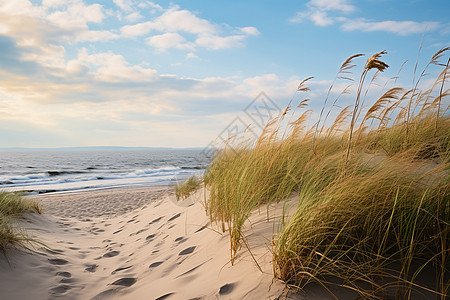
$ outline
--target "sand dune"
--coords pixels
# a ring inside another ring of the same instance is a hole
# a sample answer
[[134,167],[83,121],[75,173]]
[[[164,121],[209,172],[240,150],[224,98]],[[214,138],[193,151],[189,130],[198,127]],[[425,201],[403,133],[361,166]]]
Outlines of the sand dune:
[[257,265],[248,251],[242,250],[234,266],[229,263],[229,237],[218,230],[217,226],[210,224],[202,203],[202,191],[180,203],[176,202],[171,191],[162,187],[149,189],[112,190],[74,194],[46,195],[38,197],[44,210],[44,215],[28,214],[20,222],[30,235],[42,241],[49,248],[37,247],[35,253],[8,251],[8,261],[0,258],[0,283],[3,299],[274,299],[285,292],[283,283],[273,280],[271,246],[271,238],[274,228],[274,217],[279,211],[270,212],[271,221],[266,221],[266,212],[256,212],[250,220],[246,235],[253,254],[258,263]]

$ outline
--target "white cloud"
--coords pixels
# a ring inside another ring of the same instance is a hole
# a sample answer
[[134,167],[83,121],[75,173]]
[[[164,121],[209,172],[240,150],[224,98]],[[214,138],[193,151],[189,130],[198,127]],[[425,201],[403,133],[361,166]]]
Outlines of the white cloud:
[[127,25],[123,26],[120,30],[123,37],[135,37],[144,35],[150,32],[151,30],[156,28],[154,22],[148,21],[147,22],[137,23],[139,24]]
[[365,19],[361,19],[351,20],[345,19],[341,27],[344,31],[362,31],[366,32],[379,31],[384,31],[394,33],[394,34],[405,35],[420,33],[436,30],[441,25],[437,22],[425,22],[403,21],[383,21],[377,22],[373,21],[369,21]]
[[91,42],[106,41],[116,39],[120,37],[117,33],[105,30],[92,30],[88,27],[90,23],[101,24],[106,17],[104,8],[98,4],[87,5],[81,0],[62,1],[56,0],[46,0],[42,2],[42,6],[36,5],[32,5],[30,1],[23,0],[0,2],[0,18],[2,21],[0,27],[0,31],[4,34],[14,39],[19,46],[26,50],[23,59],[39,63],[48,67],[52,64],[59,69],[64,55],[64,44],[68,42],[72,43],[83,42]]
[[44,7],[51,8],[62,6],[62,5],[67,4],[67,1],[65,0],[42,0],[42,4]]
[[243,45],[243,40],[247,37],[243,35],[236,35],[223,37],[214,35],[201,35],[194,43],[202,47],[215,50],[222,49],[237,47],[242,47]]
[[137,7],[142,8],[151,8],[154,10],[152,11],[163,10],[163,9],[160,5],[153,3],[155,2],[149,1],[143,0],[145,1],[140,1],[137,5]]
[[153,21],[149,21],[131,25],[127,25],[121,28],[121,31],[124,36],[138,36],[147,34],[152,30],[156,30],[164,32],[185,32],[195,34],[210,34],[215,33],[218,29],[217,27],[206,20],[199,18],[187,10],[179,10],[178,7],[173,7],[166,11],[160,16]]
[[139,13],[141,12],[136,11],[134,12],[133,12],[125,16],[125,19],[129,22],[134,22],[138,20],[143,18],[143,16]]
[[98,4],[86,5],[82,2],[77,1],[68,7],[67,10],[60,11],[56,11],[48,15],[46,19],[55,25],[63,29],[73,30],[74,29],[87,29],[87,23],[100,23],[105,17],[102,11],[102,6]]
[[[228,114],[242,109],[244,102],[253,98],[262,86],[245,84],[243,78],[187,78],[176,75],[160,75],[151,64],[132,62],[117,52],[102,50],[102,46],[92,42],[110,41],[128,36],[143,36],[141,40],[160,50],[176,48],[186,51],[185,59],[198,59],[195,51],[202,47],[209,49],[220,49],[243,46],[246,39],[260,34],[256,27],[235,27],[225,24],[216,24],[190,11],[174,7],[164,9],[150,1],[116,1],[117,7],[108,9],[99,4],[81,0],[47,0],[31,2],[26,0],[0,1],[0,32],[2,36],[2,59],[13,59],[13,68],[0,68],[0,84],[2,91],[10,101],[1,101],[0,110],[2,115],[8,114],[8,121],[29,124],[31,136],[42,128],[41,135],[55,130],[59,136],[81,137],[75,142],[84,143],[98,143],[105,136],[96,132],[109,132],[105,144],[112,140],[139,144],[146,135],[142,130],[132,142],[132,136],[142,128],[154,128],[159,126],[155,118],[169,122],[178,122],[176,118],[197,115],[201,120],[220,111]],[[148,17],[148,11],[141,11],[148,19],[127,27],[110,29],[114,24],[111,19],[120,14],[124,21],[133,22],[140,18],[139,9],[152,10],[155,14]],[[178,140],[179,122],[172,131],[165,129],[166,124],[161,124],[162,138],[154,143],[163,144],[169,134]],[[76,52],[80,42],[87,44]],[[210,127],[211,132],[221,130]],[[273,81],[269,89],[275,86]]]
[[188,42],[187,41],[184,37],[177,33],[165,33],[165,34],[153,36],[146,39],[147,44],[156,48],[161,51],[162,51],[166,50],[170,48],[174,48],[188,50],[193,50],[193,45]]
[[82,32],[81,32],[76,39],[78,41],[82,42],[84,41],[95,42],[99,41],[102,42],[110,40],[118,39],[120,37],[119,35],[109,31],[99,30],[87,30]]
[[121,9],[127,12],[133,11],[132,4],[133,6],[133,1],[131,0],[113,0],[114,4],[118,6]]
[[[188,10],[180,10],[178,6],[174,6],[166,11],[160,16],[151,21],[142,22],[136,24],[123,26],[120,34],[124,37],[133,37],[144,36],[153,31],[162,32],[163,34],[148,37],[146,40],[148,44],[155,47],[159,50],[163,50],[171,48],[183,49],[187,50],[194,51],[196,47],[202,47],[215,50],[242,46],[245,39],[249,36],[254,36],[259,35],[258,29],[250,26],[236,29],[240,34],[223,34],[224,28],[198,17]],[[189,35],[195,35],[194,39]]]
[[355,8],[353,5],[349,4],[347,0],[310,0],[312,1],[308,2],[307,6],[313,9],[318,9],[322,11],[338,11],[346,13],[354,12]]
[[235,89],[240,91],[246,95],[256,95],[262,91],[271,96],[283,99],[288,99],[292,96],[296,89],[300,81],[298,77],[295,76],[287,79],[285,78],[281,78],[275,74],[265,74],[263,75],[246,78],[239,83]]
[[316,24],[314,25],[322,26],[326,26],[330,25],[334,22],[332,18],[330,18],[326,12],[321,11],[317,11],[312,13],[311,12],[310,19]]
[[244,28],[240,28],[240,31],[245,34],[250,35],[256,36],[260,34],[260,33],[256,27],[242,27]]
[[299,23],[307,19],[311,20],[315,25],[320,26],[326,26],[330,25],[334,23],[334,18],[329,16],[329,12],[333,12],[350,13],[354,11],[355,7],[349,4],[347,0],[311,0],[306,4],[307,10],[305,11],[298,12],[295,17],[291,18],[290,21],[294,23]]
[[186,59],[198,59],[198,56],[192,52],[191,52],[186,55]]
[[218,27],[215,25],[204,19],[199,18],[187,10],[181,10],[177,7],[173,7],[167,11],[162,15],[155,20],[156,27],[160,30],[175,32],[176,31],[183,31],[194,34],[212,34],[218,32]]
[[362,18],[351,19],[347,17],[339,16],[330,16],[331,13],[335,14],[337,13],[348,14],[356,11],[356,7],[348,3],[348,0],[311,0],[306,4],[307,10],[298,12],[296,14],[290,21],[294,23],[299,23],[308,20],[312,21],[315,25],[324,27],[331,25],[337,22],[340,23],[340,28],[345,31],[362,31],[366,32],[379,31],[383,31],[393,33],[399,35],[405,35],[421,33],[428,31],[432,31],[443,27],[443,25],[438,22],[431,21],[425,22],[417,22],[409,20],[405,21],[392,21],[394,20],[376,21],[369,20]]
[[104,82],[146,82],[155,80],[157,77],[157,73],[154,69],[144,68],[138,65],[130,66],[129,65],[123,56],[110,52],[104,53],[88,54],[87,50],[84,47],[79,53],[77,59],[68,64],[69,71],[72,71],[74,68],[84,66],[88,67],[95,79]]
[[0,18],[2,21],[0,28],[2,35],[10,37],[21,51],[17,51],[17,57],[21,60],[39,64],[48,67],[60,67],[64,60],[65,53],[65,49],[63,45],[54,42],[55,37],[63,37],[60,39],[65,39],[64,32],[55,27],[50,25],[40,18],[36,18],[24,15],[13,15],[5,14],[0,12]]
[[0,2],[0,11],[9,15],[23,15],[38,16],[42,14],[44,10],[34,6],[33,5],[30,1],[26,0],[15,0],[13,1],[4,1]]
[[295,16],[289,19],[290,22],[295,23],[300,23],[306,20],[308,20],[311,14],[311,12],[307,11],[299,11],[301,12],[297,12]]
[[43,66],[53,68],[59,68],[64,66],[65,62],[64,55],[65,57],[66,52],[64,47],[51,44],[41,48],[39,52],[30,52],[23,55],[22,59],[26,61],[36,62]]

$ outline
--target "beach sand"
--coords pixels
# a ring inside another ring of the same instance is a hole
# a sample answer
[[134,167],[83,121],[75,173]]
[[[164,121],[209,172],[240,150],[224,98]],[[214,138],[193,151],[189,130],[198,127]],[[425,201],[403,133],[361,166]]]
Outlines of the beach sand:
[[275,299],[286,292],[284,283],[273,279],[271,240],[281,209],[269,210],[269,221],[265,209],[255,212],[250,218],[245,232],[252,255],[243,246],[234,265],[230,263],[229,237],[227,233],[222,233],[217,225],[210,223],[203,206],[204,189],[182,202],[177,202],[171,187],[156,187],[154,188],[114,189],[109,190],[35,196],[43,209],[44,214],[28,213],[19,222],[29,235],[43,242],[48,248],[36,246],[34,252],[13,250],[7,251],[7,259],[0,253],[0,287],[2,299]]

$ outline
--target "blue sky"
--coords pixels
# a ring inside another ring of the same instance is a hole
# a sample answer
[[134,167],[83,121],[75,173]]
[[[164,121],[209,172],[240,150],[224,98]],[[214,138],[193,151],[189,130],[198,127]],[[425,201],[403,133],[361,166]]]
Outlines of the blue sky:
[[[185,1],[164,2],[140,0],[89,1],[85,0],[0,0],[0,147],[127,146],[147,146],[198,147],[207,146],[235,117],[245,118],[242,111],[262,90],[280,107],[287,105],[301,80],[311,75],[311,108],[319,111],[327,90],[342,62],[352,54],[363,53],[369,56],[384,49],[389,53],[382,58],[391,66],[381,77],[387,79],[396,75],[405,61],[398,84],[407,87],[411,85],[412,75],[421,42],[423,46],[420,53],[419,70],[438,49],[450,46],[450,1],[413,0],[409,1],[379,0],[243,1]],[[366,58],[361,58],[354,70],[356,74],[361,71]],[[430,77],[440,70],[430,69]]]

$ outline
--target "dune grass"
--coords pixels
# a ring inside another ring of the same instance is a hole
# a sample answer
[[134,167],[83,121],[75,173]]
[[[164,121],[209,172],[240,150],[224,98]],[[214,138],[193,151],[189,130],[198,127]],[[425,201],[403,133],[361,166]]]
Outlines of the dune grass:
[[201,186],[202,180],[198,177],[194,175],[192,175],[186,180],[182,182],[177,184],[175,187],[175,193],[177,200],[184,199],[188,197]]
[[37,242],[33,239],[29,238],[25,232],[13,224],[15,218],[22,216],[26,211],[33,211],[41,213],[41,209],[35,201],[23,198],[22,193],[0,191],[0,250],[5,253],[8,248],[16,248],[20,247],[25,248],[29,248],[29,245],[33,242]]
[[[395,289],[398,298],[409,298],[412,290],[421,284],[420,278],[429,267],[437,274],[435,287],[424,287],[443,300],[449,292],[450,196],[450,119],[445,100],[450,92],[444,88],[450,66],[439,62],[450,48],[444,48],[436,53],[427,65],[442,68],[431,89],[421,90],[419,84],[426,72],[416,79],[410,91],[400,87],[385,88],[369,108],[363,105],[374,78],[389,66],[380,59],[386,52],[377,53],[367,60],[357,86],[354,105],[342,108],[333,123],[327,122],[341,95],[348,94],[348,89],[343,90],[330,107],[326,106],[331,93],[328,93],[318,119],[308,131],[307,122],[310,111],[301,112],[310,100],[303,100],[289,116],[290,104],[279,117],[269,122],[256,143],[221,151],[212,162],[205,175],[205,183],[211,192],[206,202],[206,208],[211,220],[220,223],[230,234],[232,264],[241,246],[245,221],[254,209],[262,205],[281,202],[294,192],[298,194],[298,206],[294,214],[284,222],[273,239],[274,272],[276,277],[301,288],[312,282],[321,284],[325,287],[330,278],[339,278],[342,286],[358,291],[363,298],[384,298],[386,291]],[[345,61],[337,75],[337,79],[348,80],[358,54]],[[308,91],[306,84],[310,77],[299,85],[298,92]],[[370,72],[375,72],[370,83],[365,81]],[[335,81],[328,91],[333,90]]]

